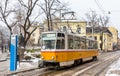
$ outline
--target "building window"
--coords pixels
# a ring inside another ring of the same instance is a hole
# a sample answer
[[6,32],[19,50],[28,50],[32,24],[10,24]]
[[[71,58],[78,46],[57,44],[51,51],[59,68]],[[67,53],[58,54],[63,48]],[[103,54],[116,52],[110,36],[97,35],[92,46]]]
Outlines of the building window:
[[95,36],[94,39],[97,40],[97,36]]
[[35,36],[35,33],[33,33],[33,36]]
[[81,28],[79,26],[76,31],[77,33],[81,34]]
[[67,31],[66,28],[67,30],[66,26],[63,26],[63,31]]

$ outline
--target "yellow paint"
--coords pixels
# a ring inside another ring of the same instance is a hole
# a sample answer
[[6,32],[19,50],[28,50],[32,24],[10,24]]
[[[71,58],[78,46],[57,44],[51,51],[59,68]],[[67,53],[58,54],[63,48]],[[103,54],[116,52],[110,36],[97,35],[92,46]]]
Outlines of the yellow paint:
[[112,34],[113,43],[117,44],[118,40],[118,30],[114,27],[108,27],[109,30]]
[[[77,52],[73,51],[69,51],[67,52],[68,51],[64,52],[41,52],[41,56],[45,57],[44,58],[43,60],[51,61],[62,62],[70,61],[78,59],[88,58],[93,56],[97,56],[98,54],[98,50],[94,50],[88,51],[89,50],[85,51],[87,50],[83,50],[81,51],[75,51]],[[56,57],[55,58],[53,61],[52,57]]]
[[68,28],[66,29],[71,28],[72,31],[75,32],[76,32],[76,31],[78,27],[82,29],[81,30],[80,36],[86,36],[86,28],[87,22],[85,21],[67,21],[69,22],[65,21],[61,21],[63,22],[57,22],[53,23],[54,28],[52,29],[59,31],[57,30],[61,28],[60,27],[66,26]]

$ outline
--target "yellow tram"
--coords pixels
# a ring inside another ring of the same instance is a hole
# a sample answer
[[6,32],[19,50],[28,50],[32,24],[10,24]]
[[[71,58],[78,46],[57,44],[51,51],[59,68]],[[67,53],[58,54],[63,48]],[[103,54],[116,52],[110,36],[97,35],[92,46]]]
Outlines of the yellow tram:
[[42,35],[41,39],[42,41],[41,57],[42,60],[39,63],[39,67],[52,66],[58,67],[72,65],[72,64],[76,65],[80,63],[81,63],[84,58],[90,58],[90,57],[94,59],[92,60],[96,60],[97,58],[98,52],[97,41],[90,39],[85,38],[87,37],[82,37],[76,34],[63,32],[43,32]]

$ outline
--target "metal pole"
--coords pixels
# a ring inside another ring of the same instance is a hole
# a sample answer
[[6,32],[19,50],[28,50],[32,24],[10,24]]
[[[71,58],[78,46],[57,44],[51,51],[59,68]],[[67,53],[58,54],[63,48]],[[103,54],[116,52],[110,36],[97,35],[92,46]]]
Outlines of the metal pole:
[[94,39],[94,33],[93,35],[94,31],[94,25],[92,21],[92,39]]
[[94,38],[93,33],[93,24],[92,27],[92,40]]

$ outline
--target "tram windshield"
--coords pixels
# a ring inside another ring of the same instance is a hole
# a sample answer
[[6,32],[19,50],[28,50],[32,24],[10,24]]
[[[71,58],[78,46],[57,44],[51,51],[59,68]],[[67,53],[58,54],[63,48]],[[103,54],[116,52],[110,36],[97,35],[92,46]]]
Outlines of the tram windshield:
[[43,33],[42,36],[42,49],[65,49],[65,41],[64,38],[65,40],[65,35],[62,33]]
[[47,34],[42,34],[42,49],[55,49],[56,36],[56,34],[54,33],[45,33]]

